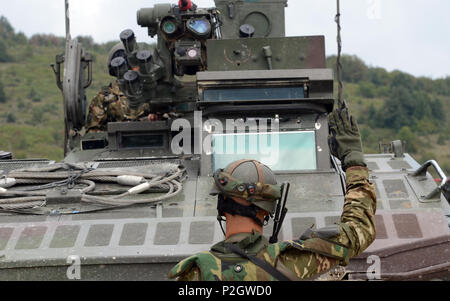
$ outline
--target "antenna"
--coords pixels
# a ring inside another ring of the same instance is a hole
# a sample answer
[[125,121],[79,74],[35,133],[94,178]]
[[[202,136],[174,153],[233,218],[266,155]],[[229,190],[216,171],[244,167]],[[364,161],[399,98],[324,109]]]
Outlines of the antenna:
[[71,38],[70,33],[70,25],[69,8],[69,0],[65,0],[65,11],[66,29],[66,39],[68,42]]
[[338,107],[343,110],[347,106],[345,102],[342,98],[343,91],[342,72],[341,54],[342,48],[341,32],[340,17],[341,17],[340,10],[340,0],[337,0],[337,13],[335,19],[336,24],[337,22],[337,39],[338,51],[336,65],[337,65],[337,69],[338,91]]

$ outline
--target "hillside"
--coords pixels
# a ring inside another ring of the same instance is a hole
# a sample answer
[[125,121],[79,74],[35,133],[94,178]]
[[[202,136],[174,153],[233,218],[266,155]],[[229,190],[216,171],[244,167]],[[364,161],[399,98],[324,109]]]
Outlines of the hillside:
[[[400,71],[389,72],[382,68],[369,67],[357,57],[346,55],[343,59],[344,96],[352,111],[358,118],[366,153],[378,153],[378,143],[400,139],[406,141],[408,151],[421,163],[431,158],[437,159],[441,166],[450,174],[450,77],[434,80],[427,78],[418,78]],[[64,38],[56,37],[52,35],[35,35],[29,38],[21,33],[17,33],[5,18],[1,16],[0,21],[0,150],[11,151],[16,158],[48,158],[60,161],[63,157],[63,117],[62,96],[55,83],[55,77],[50,67],[55,60],[55,56],[64,52]],[[93,83],[86,93],[89,101],[99,89],[113,80],[107,73],[106,63],[108,51],[116,42],[98,45],[89,37],[78,37],[83,45],[94,57]],[[328,66],[334,68],[335,57],[328,57]]]
[[[418,162],[422,163],[430,159],[436,159],[448,175],[450,171],[450,77],[434,80],[423,77],[417,78],[409,74],[399,71],[388,72],[382,68],[367,67],[364,62],[355,56],[343,56],[344,96],[352,112],[357,116],[364,147],[366,153],[379,153],[379,142],[386,143],[399,139],[406,142],[406,149]],[[328,67],[335,68],[335,57],[328,57]]]

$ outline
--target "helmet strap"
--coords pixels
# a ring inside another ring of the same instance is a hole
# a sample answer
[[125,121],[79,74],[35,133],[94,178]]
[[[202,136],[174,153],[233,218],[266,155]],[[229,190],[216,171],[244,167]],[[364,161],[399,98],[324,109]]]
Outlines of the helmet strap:
[[222,217],[223,216],[218,215],[217,218],[218,221],[221,229],[223,233],[224,236],[226,236],[226,233],[223,227],[222,222],[226,221],[227,220]]
[[226,212],[227,213],[233,215],[237,215],[250,218],[254,220],[259,226],[264,226],[264,224],[257,216],[258,211],[261,209],[254,205],[246,206],[242,205],[236,202],[230,198],[225,198],[220,194],[218,197],[218,206],[217,208],[219,216],[220,217],[224,216]]

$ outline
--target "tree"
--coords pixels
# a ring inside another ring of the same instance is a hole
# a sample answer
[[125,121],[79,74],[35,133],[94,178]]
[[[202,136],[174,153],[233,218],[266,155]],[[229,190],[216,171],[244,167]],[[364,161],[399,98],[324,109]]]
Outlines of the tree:
[[5,103],[7,99],[6,98],[6,94],[5,94],[3,85],[1,81],[0,82],[0,103]]
[[35,87],[31,87],[30,91],[28,95],[29,98],[34,102],[40,102],[41,100],[41,98],[34,88]]
[[82,44],[82,45],[85,49],[89,49],[93,48],[95,44],[94,40],[92,36],[78,36],[75,38],[79,41],[78,42]]
[[383,105],[383,106],[379,112],[377,112],[377,125],[381,127],[396,129],[398,130],[403,126],[412,126],[416,124],[416,120],[413,116],[415,109],[414,104],[411,103],[412,96],[409,90],[403,87],[399,87],[397,88],[392,88],[390,96],[386,100]]
[[408,114],[412,113],[415,119],[417,120],[430,119],[432,118],[431,101],[431,100],[427,93],[421,91],[419,92],[413,93],[412,97],[410,101],[411,107],[408,111]]
[[8,38],[9,37],[14,34],[14,29],[9,22],[4,16],[0,16],[0,37]]
[[65,44],[65,39],[61,37],[56,37],[55,35],[51,34],[35,34],[30,38],[29,43],[34,46],[50,46],[63,47]]
[[375,85],[369,82],[363,82],[359,84],[359,94],[364,97],[367,98],[373,98],[376,96]]
[[435,98],[433,102],[432,100],[430,103],[431,112],[434,118],[440,121],[446,121],[446,116],[444,106],[439,98]]
[[441,95],[449,95],[450,93],[450,77],[446,77],[445,79],[438,79],[433,81],[433,92],[434,92]]
[[370,133],[370,130],[364,127],[363,129],[362,127],[360,131],[362,140],[364,140],[369,137]]
[[413,91],[416,87],[415,86],[415,79],[412,75],[399,71],[393,71],[391,77],[391,88],[395,88],[402,87],[408,89],[409,91]]
[[424,77],[418,77],[420,78],[416,78],[416,88],[420,90],[424,91],[428,93],[433,93],[434,91],[434,80],[430,78]]
[[5,42],[0,38],[0,63],[12,62],[13,60],[11,56],[9,55],[7,47]]
[[25,108],[25,104],[24,102],[20,97],[17,101],[17,106],[19,110],[24,110]]
[[14,113],[10,112],[6,115],[6,121],[9,123],[15,123],[17,119]]
[[[342,77],[343,81],[348,82],[356,83],[367,79],[368,72],[368,68],[366,64],[362,60],[356,56],[346,55],[341,56],[342,67],[343,65],[342,73]],[[335,70],[336,70],[336,56],[330,56],[327,60],[327,65]]]
[[373,103],[370,103],[370,104],[367,110],[367,124],[372,127],[376,127],[378,122],[377,121],[378,116],[377,115],[377,111]]
[[369,68],[367,76],[369,81],[373,83],[374,85],[378,86],[382,86],[389,85],[390,77],[388,72],[383,68]]
[[403,127],[402,127],[398,134],[400,140],[405,141],[408,149],[408,151],[415,153],[418,149],[417,143],[418,144],[417,138],[415,134],[413,133],[409,127],[405,126]]
[[40,125],[44,119],[44,113],[42,109],[40,108],[36,108],[32,113],[31,124],[36,125]]
[[24,33],[22,32],[18,32],[20,33],[15,34],[14,39],[13,37],[14,42],[18,44],[23,45],[27,44],[28,40]]

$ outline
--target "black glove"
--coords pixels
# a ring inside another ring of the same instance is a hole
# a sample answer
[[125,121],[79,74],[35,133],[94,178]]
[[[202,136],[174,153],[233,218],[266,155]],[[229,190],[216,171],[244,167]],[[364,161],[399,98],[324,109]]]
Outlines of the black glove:
[[330,134],[328,138],[331,154],[340,160],[344,171],[348,168],[354,166],[367,166],[364,161],[364,158],[361,139],[356,120],[353,116],[349,116],[348,109],[344,108],[345,109],[338,109],[329,114],[329,124]]

